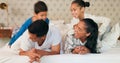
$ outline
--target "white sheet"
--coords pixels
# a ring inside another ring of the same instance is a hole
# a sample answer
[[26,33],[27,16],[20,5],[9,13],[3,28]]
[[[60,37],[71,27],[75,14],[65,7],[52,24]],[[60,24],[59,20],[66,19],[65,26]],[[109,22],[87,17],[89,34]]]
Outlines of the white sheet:
[[120,63],[120,48],[114,48],[104,53],[100,54],[89,54],[85,55],[71,54],[67,54],[57,55],[49,56],[45,56],[41,58],[41,63]]
[[7,46],[5,46],[1,48],[0,49],[0,63],[29,63],[29,58],[26,56],[20,56],[19,57],[18,52],[14,51],[11,49],[6,45]]
[[[45,56],[40,59],[42,61],[39,63],[120,63],[120,47],[118,44],[118,46],[109,50],[104,52],[105,53],[97,54],[88,54],[84,55],[72,54],[68,54],[54,55]],[[18,52],[12,50],[7,46],[6,46],[0,49],[0,63],[29,63],[29,57],[25,56],[20,56],[19,57]],[[38,62],[34,62],[32,63],[36,63]]]
[[52,56],[44,57],[41,59],[41,63],[120,63],[120,55],[116,54],[118,55],[114,54],[116,55],[107,55],[99,54],[95,54],[81,55],[76,55],[70,54],[66,55],[64,54],[62,55],[56,55]]

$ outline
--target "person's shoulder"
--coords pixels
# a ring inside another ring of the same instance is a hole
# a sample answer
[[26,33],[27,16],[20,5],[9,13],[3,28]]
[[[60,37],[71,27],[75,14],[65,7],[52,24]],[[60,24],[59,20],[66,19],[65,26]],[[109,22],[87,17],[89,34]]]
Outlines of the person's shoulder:
[[73,37],[74,33],[74,31],[75,30],[71,29],[67,32],[67,36],[69,37]]
[[32,18],[34,17],[28,17],[30,18],[26,19],[26,23],[28,21],[32,21]]
[[27,38],[29,37],[28,30],[28,29],[24,32],[23,33],[21,36]]
[[49,18],[46,18],[46,21],[49,21]]
[[29,18],[22,24],[25,25],[29,23],[30,25],[32,22],[32,17]]
[[53,25],[49,25],[49,29],[47,35],[47,36],[51,37],[55,37],[56,35],[56,39],[58,37],[61,37],[61,35],[60,31],[57,27]]
[[94,15],[85,13],[85,18],[90,18],[94,19],[98,16]]
[[57,26],[56,26],[52,23],[50,23],[49,26],[49,30],[59,30]]
[[74,17],[71,19],[71,22],[75,22],[73,21],[77,22],[75,21],[79,22],[79,19]]
[[48,18],[47,17],[45,20],[45,21],[48,25],[50,20]]

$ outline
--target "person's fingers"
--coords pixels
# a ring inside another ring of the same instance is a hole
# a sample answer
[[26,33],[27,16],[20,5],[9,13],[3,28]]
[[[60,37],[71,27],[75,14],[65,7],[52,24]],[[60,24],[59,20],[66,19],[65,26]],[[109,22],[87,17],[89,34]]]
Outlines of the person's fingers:
[[34,56],[35,54],[36,58],[40,58],[41,56],[39,54],[35,53]]
[[81,45],[80,50],[84,50],[84,48],[86,47],[82,46]]
[[31,51],[32,52],[36,53],[36,49],[34,48],[32,48]]
[[31,63],[35,61],[35,57],[34,60],[32,57],[32,60],[31,58],[29,62]]
[[79,49],[80,49],[81,46],[77,46],[74,48]]
[[36,58],[36,61],[39,62],[40,62],[40,58]]
[[84,51],[79,51],[79,54],[86,54],[86,52]]

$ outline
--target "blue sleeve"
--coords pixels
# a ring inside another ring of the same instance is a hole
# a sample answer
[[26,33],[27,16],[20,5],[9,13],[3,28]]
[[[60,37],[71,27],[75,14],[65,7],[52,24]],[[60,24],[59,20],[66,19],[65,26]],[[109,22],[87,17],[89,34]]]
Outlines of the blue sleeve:
[[49,24],[49,20],[48,18],[44,21]]
[[19,30],[11,39],[9,43],[9,45],[11,45],[23,34],[28,27],[32,22],[32,19],[30,18],[26,21],[25,22],[22,26],[21,26]]

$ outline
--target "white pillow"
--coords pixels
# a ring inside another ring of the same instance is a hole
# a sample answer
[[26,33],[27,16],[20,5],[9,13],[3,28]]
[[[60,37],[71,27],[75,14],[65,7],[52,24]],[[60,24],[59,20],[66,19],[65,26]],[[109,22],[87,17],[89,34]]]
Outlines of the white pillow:
[[111,48],[116,46],[118,39],[118,38],[120,35],[120,26],[118,22],[117,24],[113,26],[110,32],[106,33],[103,37],[102,41],[98,43],[101,43],[102,47],[101,45],[101,50],[102,52],[107,50]]

